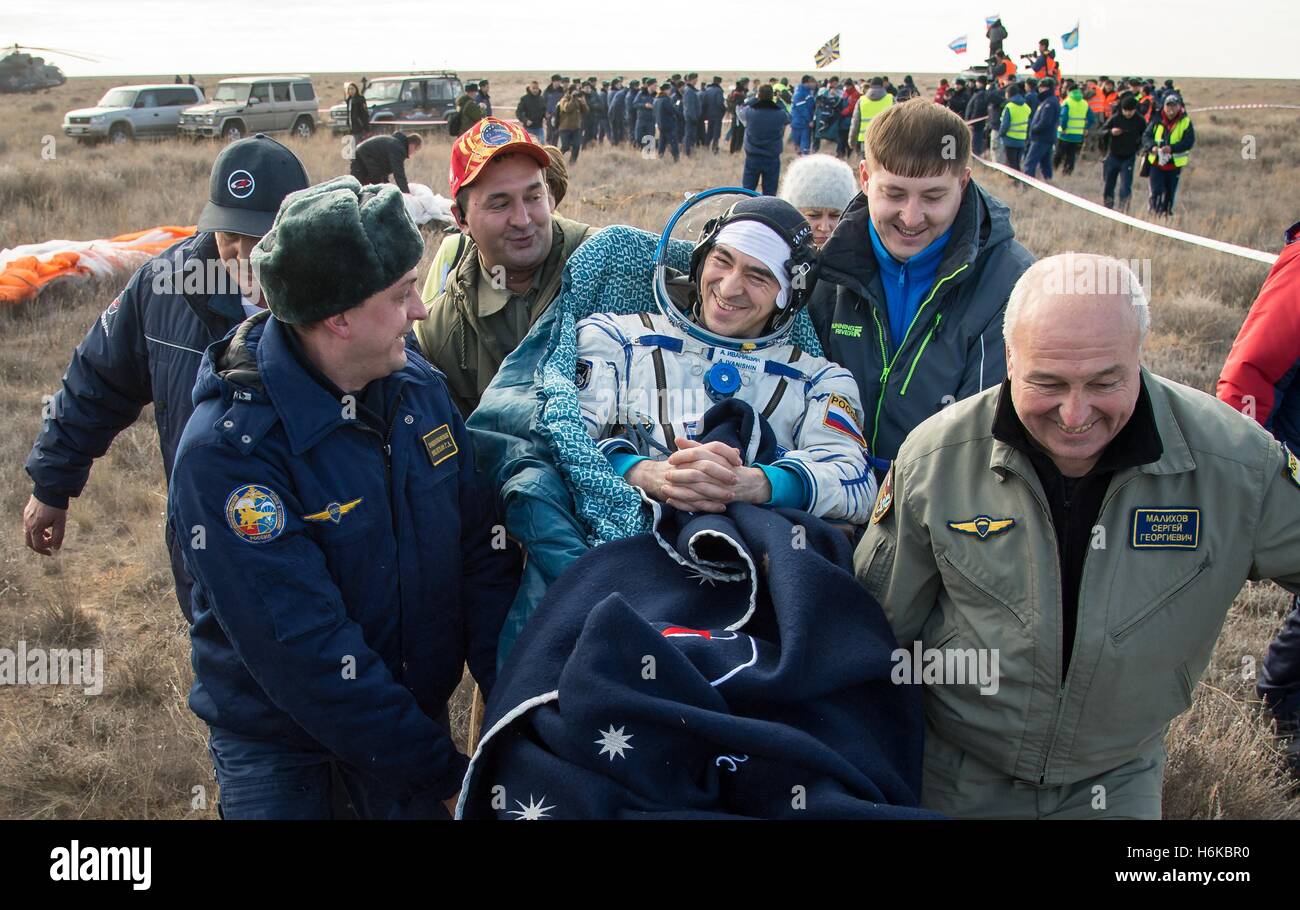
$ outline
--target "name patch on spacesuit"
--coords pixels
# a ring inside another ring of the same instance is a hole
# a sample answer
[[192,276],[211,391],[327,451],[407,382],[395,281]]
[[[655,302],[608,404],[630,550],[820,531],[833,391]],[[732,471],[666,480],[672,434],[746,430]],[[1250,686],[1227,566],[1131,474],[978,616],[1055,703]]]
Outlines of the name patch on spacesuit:
[[754,371],[761,369],[763,361],[760,357],[719,348],[715,352],[715,360],[732,364],[743,370]]

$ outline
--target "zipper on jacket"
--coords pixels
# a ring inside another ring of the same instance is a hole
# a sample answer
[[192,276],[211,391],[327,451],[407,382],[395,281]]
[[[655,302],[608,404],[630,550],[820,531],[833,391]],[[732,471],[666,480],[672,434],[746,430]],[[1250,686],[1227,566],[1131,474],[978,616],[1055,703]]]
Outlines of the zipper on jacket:
[[[1047,770],[1052,752],[1055,746],[1063,716],[1062,707],[1070,679],[1068,670],[1062,679],[1058,694],[1052,725],[1052,730],[1040,769],[1039,784],[1044,784]],[[1076,630],[1070,656],[1070,670],[1074,670],[1076,663],[1076,655],[1081,637],[1078,614],[1084,603],[1084,582],[1086,578],[1086,559],[1085,570],[1081,575],[1076,610]],[[1136,472],[1108,492],[1098,512],[1097,522],[1099,526],[1107,506],[1123,488],[1137,478],[1139,472]],[[1058,660],[1063,663],[1063,628],[1058,624]],[[1058,555],[1058,575],[1062,574]],[[1053,527],[1052,536],[1055,548],[1055,531]],[[1051,526],[1050,511],[1048,511],[1049,526]]]
[[884,397],[886,385],[892,364],[888,355],[883,326],[879,317],[877,308],[872,306],[872,315],[877,327],[882,359],[882,371],[879,378],[880,388],[873,424],[871,444],[871,451],[875,451],[881,409]]
[[881,344],[883,369],[881,375],[881,385],[873,425],[871,444],[871,451],[875,451],[879,425],[880,414],[886,392],[886,383],[894,365],[901,354],[912,329],[921,317],[925,309],[943,285],[969,267],[969,263],[964,263],[958,269],[936,282],[929,293],[921,304],[899,343],[893,357],[889,359],[884,340],[884,335],[876,306],[872,306],[873,317],[876,321]]
[[[355,419],[349,423],[378,438],[384,463],[385,483],[390,512],[390,526],[393,533],[395,545],[395,574],[398,598],[398,653],[403,654],[404,631],[402,621],[404,617],[400,557],[400,544],[397,523],[397,511],[393,499],[392,462],[392,451],[391,438],[402,398],[402,389],[400,385],[392,406],[392,419],[387,419],[387,429],[385,434],[381,434],[364,421]],[[402,657],[402,678],[405,682],[406,659]]]
[[913,374],[916,366],[933,336],[938,328],[942,318],[943,313],[937,313],[933,324],[924,339],[919,349],[910,366],[902,388],[900,392],[900,397],[906,395]]

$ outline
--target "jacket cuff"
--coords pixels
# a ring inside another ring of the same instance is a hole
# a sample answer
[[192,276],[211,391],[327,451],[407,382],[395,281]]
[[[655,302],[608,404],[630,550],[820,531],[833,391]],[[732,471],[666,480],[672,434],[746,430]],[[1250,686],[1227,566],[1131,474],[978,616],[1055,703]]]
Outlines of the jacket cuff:
[[39,485],[34,485],[32,493],[33,497],[43,504],[52,508],[66,510],[69,506],[70,497],[65,494],[61,494]]
[[771,487],[771,498],[762,505],[806,510],[810,507],[808,490],[803,478],[798,472],[784,465],[759,465],[754,466],[762,471],[767,478]]
[[606,452],[606,456],[616,474],[625,478],[629,470],[640,461],[649,460],[647,456],[625,451]]
[[639,454],[635,446],[628,440],[624,437],[611,437],[602,441],[597,444],[597,448],[609,459],[613,462],[612,455],[618,453]]

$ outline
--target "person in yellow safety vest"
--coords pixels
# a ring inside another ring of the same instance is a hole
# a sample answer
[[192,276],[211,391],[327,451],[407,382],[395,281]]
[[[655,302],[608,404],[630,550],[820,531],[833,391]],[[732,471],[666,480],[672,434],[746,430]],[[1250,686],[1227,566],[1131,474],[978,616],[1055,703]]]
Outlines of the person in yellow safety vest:
[[872,77],[867,91],[859,100],[850,125],[850,136],[855,137],[856,147],[860,155],[868,126],[875,117],[894,104],[894,97],[884,89],[882,77]]
[[1017,170],[1021,170],[1021,156],[1027,143],[1028,131],[1032,108],[1025,101],[1021,84],[1013,81],[1006,90],[1008,100],[1003,109],[999,131],[1008,166]]
[[1150,192],[1149,208],[1156,214],[1171,215],[1182,169],[1188,164],[1190,151],[1195,141],[1195,133],[1178,92],[1171,92],[1165,96],[1161,111],[1154,115],[1144,134],[1142,144],[1149,168]]
[[1058,138],[1055,164],[1065,175],[1073,172],[1079,150],[1082,148],[1086,133],[1094,124],[1094,114],[1080,89],[1072,84],[1067,96],[1061,106],[1060,119],[1057,131]]

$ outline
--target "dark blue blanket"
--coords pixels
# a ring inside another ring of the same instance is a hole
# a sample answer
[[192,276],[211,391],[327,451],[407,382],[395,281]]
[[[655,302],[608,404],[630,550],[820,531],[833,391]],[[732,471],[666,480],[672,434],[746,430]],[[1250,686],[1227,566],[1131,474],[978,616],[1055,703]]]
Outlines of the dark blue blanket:
[[923,726],[920,687],[890,683],[891,653],[897,646],[881,608],[853,579],[851,544],[841,531],[803,512],[733,504],[724,515],[689,514],[655,504],[655,532],[599,546],[576,560],[553,585],[521,635],[492,692],[480,745],[467,774],[460,810],[464,818],[933,818],[916,807],[921,780]]

